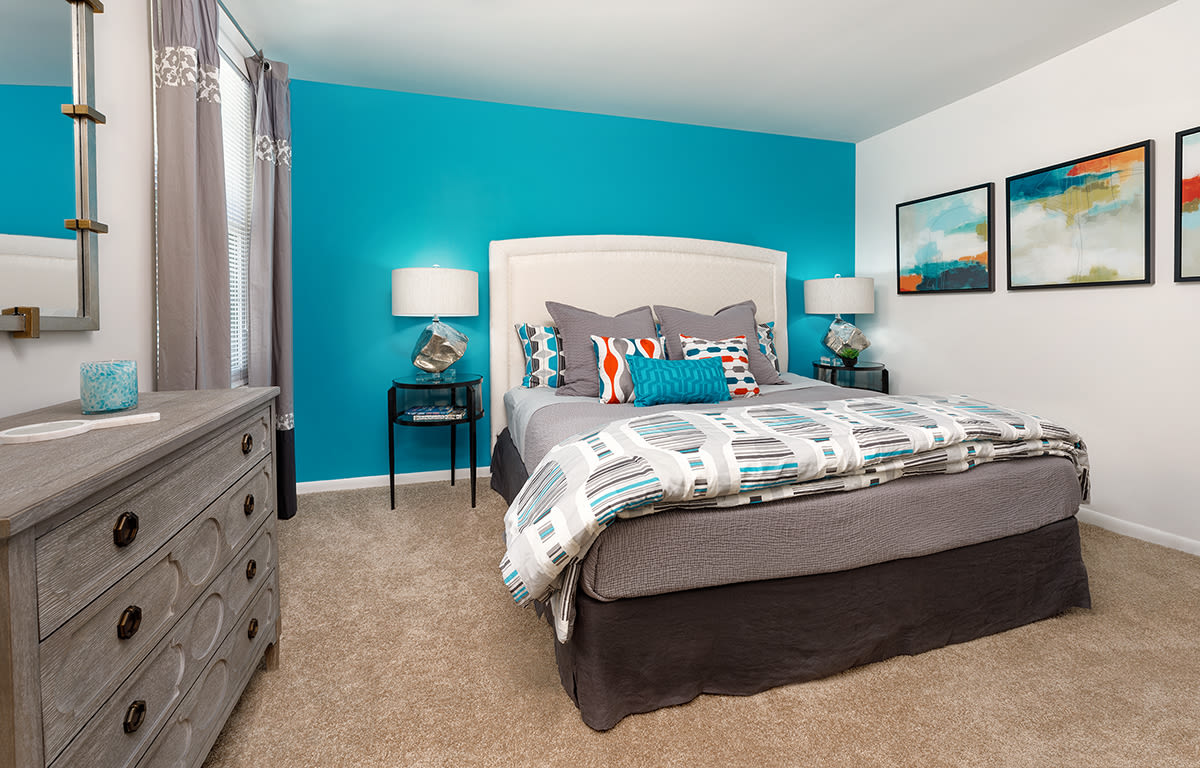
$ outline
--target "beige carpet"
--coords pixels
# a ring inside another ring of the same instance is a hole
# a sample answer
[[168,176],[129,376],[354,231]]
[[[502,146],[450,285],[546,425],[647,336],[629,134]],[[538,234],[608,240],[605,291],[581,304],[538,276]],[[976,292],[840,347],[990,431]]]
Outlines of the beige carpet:
[[481,483],[479,508],[470,510],[465,485],[431,484],[398,488],[398,510],[388,510],[387,488],[301,496],[298,517],[281,525],[282,665],[276,673],[257,672],[205,765],[234,767],[587,766],[1200,766],[1200,559],[1085,525],[1082,538],[1096,607],[965,644],[858,668],[824,680],[788,686],[749,697],[703,696],[689,704],[627,718],[606,734],[588,730],[558,682],[549,627],[531,612],[513,607],[497,575],[504,502]]

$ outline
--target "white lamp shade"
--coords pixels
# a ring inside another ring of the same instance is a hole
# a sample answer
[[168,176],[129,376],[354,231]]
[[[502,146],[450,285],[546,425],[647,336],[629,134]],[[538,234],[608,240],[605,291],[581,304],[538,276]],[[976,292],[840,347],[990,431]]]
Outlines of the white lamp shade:
[[831,278],[804,280],[804,311],[808,314],[868,314],[874,312],[874,282],[872,278],[860,277],[837,277]]
[[392,314],[396,316],[478,316],[478,275],[475,271],[436,267],[426,268],[400,268],[392,270]]

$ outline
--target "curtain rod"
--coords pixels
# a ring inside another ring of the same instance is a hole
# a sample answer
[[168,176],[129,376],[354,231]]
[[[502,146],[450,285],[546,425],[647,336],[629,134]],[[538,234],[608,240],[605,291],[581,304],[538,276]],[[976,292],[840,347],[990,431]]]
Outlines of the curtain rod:
[[263,59],[263,53],[262,49],[255,45],[241,26],[234,15],[230,12],[228,8],[222,0],[217,0],[218,4],[225,14],[253,51],[257,52],[259,57]]

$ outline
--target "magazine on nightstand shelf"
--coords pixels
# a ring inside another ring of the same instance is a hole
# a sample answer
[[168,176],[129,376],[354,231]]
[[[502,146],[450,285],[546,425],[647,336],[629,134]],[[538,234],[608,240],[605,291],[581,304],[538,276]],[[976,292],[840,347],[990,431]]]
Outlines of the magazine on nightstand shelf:
[[466,408],[461,406],[435,405],[431,406],[422,406],[410,408],[404,412],[404,416],[412,421],[456,421],[466,418]]

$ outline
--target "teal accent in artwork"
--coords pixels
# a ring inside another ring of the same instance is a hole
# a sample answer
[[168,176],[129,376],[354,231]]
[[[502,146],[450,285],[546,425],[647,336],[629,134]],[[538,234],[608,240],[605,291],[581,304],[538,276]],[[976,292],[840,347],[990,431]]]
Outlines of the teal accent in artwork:
[[[391,316],[389,272],[396,267],[439,265],[476,270],[480,276],[479,315],[452,322],[471,339],[459,370],[488,372],[488,247],[491,240],[570,234],[632,234],[688,237],[745,243],[789,252],[789,351],[793,369],[803,371],[822,354],[820,340],[830,319],[803,314],[802,280],[854,272],[855,151],[854,144],[420,95],[292,80],[294,249],[293,253],[297,470],[300,482],[381,475],[387,473],[386,391],[391,378],[410,372],[409,349],[429,319]],[[397,431],[397,472],[447,470],[448,437],[438,428]],[[490,457],[490,418],[479,422],[478,462],[486,466]],[[457,465],[466,466],[467,436],[460,428]],[[513,318],[513,322],[537,323],[545,318]],[[485,380],[484,404],[493,383]]]
[[75,233],[64,228],[64,220],[75,217],[75,194],[73,120],[61,113],[61,105],[73,102],[71,87],[0,85],[0,141],[5,161],[0,188],[0,233],[18,235],[75,239]]
[[900,293],[989,290],[991,286],[991,242],[990,221],[992,185],[987,184],[897,205],[898,280]]
[[1147,170],[1151,157],[1151,143],[1147,141],[1007,178],[1009,288],[1034,288],[1113,283],[1150,282],[1150,248],[1151,210],[1147,203]]
[[636,407],[675,403],[716,403],[731,399],[723,365],[720,357],[679,360],[659,360],[627,354],[626,358],[632,377]]

